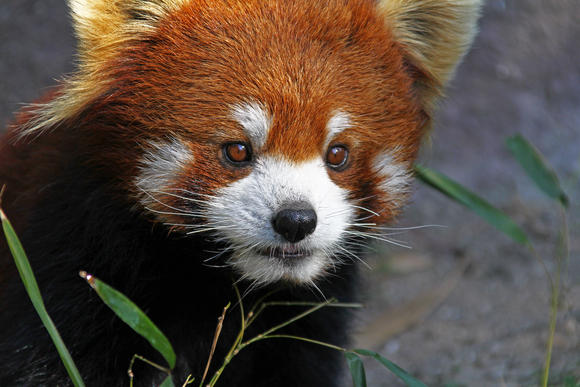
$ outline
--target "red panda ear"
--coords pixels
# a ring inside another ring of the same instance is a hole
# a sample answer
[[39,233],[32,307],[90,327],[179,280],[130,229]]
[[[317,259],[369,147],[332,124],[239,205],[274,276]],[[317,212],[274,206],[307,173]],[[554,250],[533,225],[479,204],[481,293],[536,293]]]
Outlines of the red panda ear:
[[73,117],[81,111],[84,106],[104,92],[111,80],[107,73],[106,67],[130,40],[154,30],[158,20],[192,0],[68,0],[78,43],[78,68],[75,74],[66,78],[56,97],[47,103],[31,106],[30,110],[34,117],[22,127],[22,135],[52,127],[66,119]]
[[466,52],[472,41],[477,29],[477,20],[483,0],[380,0],[377,6],[378,10],[393,33],[395,40],[401,43],[408,54],[410,62],[421,69],[430,79],[435,88],[421,90],[427,106],[432,105],[440,94],[442,89],[452,76],[455,68]]

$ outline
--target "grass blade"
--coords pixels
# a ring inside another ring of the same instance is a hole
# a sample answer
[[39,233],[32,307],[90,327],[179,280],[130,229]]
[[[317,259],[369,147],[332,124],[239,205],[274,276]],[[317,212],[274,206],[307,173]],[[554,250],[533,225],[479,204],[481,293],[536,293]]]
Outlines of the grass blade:
[[352,350],[352,351],[364,356],[369,356],[373,358],[383,365],[392,372],[396,375],[409,387],[428,387],[423,383],[421,382],[404,370],[395,364],[378,354],[374,352],[369,350],[359,349]]
[[356,353],[350,352],[345,352],[344,354],[348,362],[353,381],[354,387],[366,387],[367,385],[366,380],[366,376],[363,363],[360,357]]
[[0,216],[5,236],[19,272],[27,292],[34,306],[56,347],[70,377],[76,387],[84,387],[84,382],[65,345],[53,322],[47,312],[45,307],[36,281],[32,270],[23,248],[12,226],[4,213],[0,208]]
[[414,165],[416,176],[421,180],[446,195],[465,206],[480,216],[493,226],[507,235],[519,243],[527,246],[531,246],[529,239],[520,227],[503,212],[492,205],[476,194],[445,176],[427,168],[419,165]]
[[105,303],[108,306],[127,324],[136,332],[146,339],[165,359],[172,370],[175,366],[176,356],[169,341],[159,329],[140,308],[136,305],[127,297],[102,281],[82,270],[80,273],[81,277],[85,278]]
[[507,147],[526,172],[537,185],[547,196],[560,202],[565,207],[569,205],[569,200],[566,194],[560,184],[557,175],[534,145],[521,135],[519,134],[505,140]]

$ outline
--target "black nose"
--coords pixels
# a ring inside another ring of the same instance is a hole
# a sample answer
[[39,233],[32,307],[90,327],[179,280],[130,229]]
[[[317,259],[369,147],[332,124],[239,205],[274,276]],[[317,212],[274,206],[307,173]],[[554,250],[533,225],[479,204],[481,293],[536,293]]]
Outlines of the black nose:
[[305,202],[293,202],[282,207],[272,220],[274,230],[285,238],[288,242],[299,242],[315,230],[317,221],[317,215],[311,205]]

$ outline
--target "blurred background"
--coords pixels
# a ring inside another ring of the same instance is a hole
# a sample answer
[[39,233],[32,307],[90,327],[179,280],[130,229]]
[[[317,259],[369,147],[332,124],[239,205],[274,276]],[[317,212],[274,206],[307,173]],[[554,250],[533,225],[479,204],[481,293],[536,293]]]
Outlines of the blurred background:
[[[556,277],[558,236],[563,223],[559,207],[547,198],[532,183],[506,149],[504,140],[519,132],[536,145],[556,171],[572,202],[567,212],[570,256],[564,266],[550,377],[553,386],[580,386],[580,0],[487,0],[480,24],[481,30],[450,88],[440,111],[430,143],[423,152],[422,163],[448,175],[506,212],[527,232],[552,277]],[[368,261],[370,269],[364,268],[367,308],[363,311],[355,345],[376,350],[432,387],[487,386],[538,386],[546,351],[551,298],[549,280],[543,266],[528,250],[500,233],[472,213],[428,187],[416,183],[416,191],[405,215],[391,236],[411,248],[377,244]],[[0,0],[0,125],[3,129],[23,103],[33,101],[73,68],[75,42],[65,0]],[[394,386],[403,385],[385,369],[367,361],[369,386]]]

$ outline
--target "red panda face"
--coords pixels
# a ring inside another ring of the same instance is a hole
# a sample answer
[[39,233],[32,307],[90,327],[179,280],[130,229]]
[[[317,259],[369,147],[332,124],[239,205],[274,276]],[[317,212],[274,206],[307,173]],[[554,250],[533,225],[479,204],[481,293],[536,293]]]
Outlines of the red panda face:
[[[198,163],[192,142],[175,138],[163,143],[154,143],[143,157],[134,183],[141,191],[140,200],[146,210],[175,231],[191,235],[203,233],[228,247],[216,256],[225,255],[230,266],[244,278],[260,283],[283,281],[295,283],[309,283],[356,256],[350,244],[364,227],[391,216],[405,200],[410,176],[409,166],[396,159],[396,150],[371,153],[370,173],[361,174],[361,180],[354,180],[351,170],[362,170],[356,163],[368,149],[356,149],[362,141],[340,141],[340,135],[351,128],[350,118],[344,112],[338,112],[328,120],[322,144],[313,144],[314,148],[322,149],[307,160],[292,160],[292,147],[286,153],[268,152],[268,145],[275,118],[257,103],[233,106],[231,114],[243,131],[242,135],[233,135],[214,152],[213,159]],[[206,174],[214,174],[216,180],[227,176],[227,182],[218,185],[215,181],[207,190],[199,190],[204,184],[198,180]],[[353,184],[370,186],[364,193],[377,192],[373,197],[359,197]]]
[[407,197],[411,162],[416,152],[424,117],[401,51],[369,4],[357,1],[355,7],[344,8],[338,1],[328,8],[290,3],[248,2],[239,10],[214,14],[189,6],[160,24],[158,31],[129,53],[116,77],[120,83],[103,109],[108,114],[123,114],[123,120],[138,126],[141,153],[132,183],[142,210],[177,233],[207,236],[227,247],[216,255],[242,277],[260,284],[281,281],[306,284],[330,272],[346,260],[356,259],[351,244],[365,227],[391,220]]
[[[334,0],[308,2],[289,0],[198,0],[94,2],[70,0],[79,33],[81,65],[78,73],[52,102],[41,109],[25,130],[33,131],[68,120],[70,127],[87,133],[88,161],[120,181],[137,211],[175,233],[212,240],[222,248],[206,263],[224,262],[241,277],[262,284],[281,281],[307,285],[333,271],[346,260],[357,259],[352,248],[368,229],[393,219],[407,199],[412,164],[436,98],[471,37],[477,8],[465,1],[448,8],[445,2],[429,4],[414,0],[405,8],[392,1]],[[430,31],[418,31],[414,26],[436,26]],[[458,17],[462,12],[471,13],[469,17]]]

